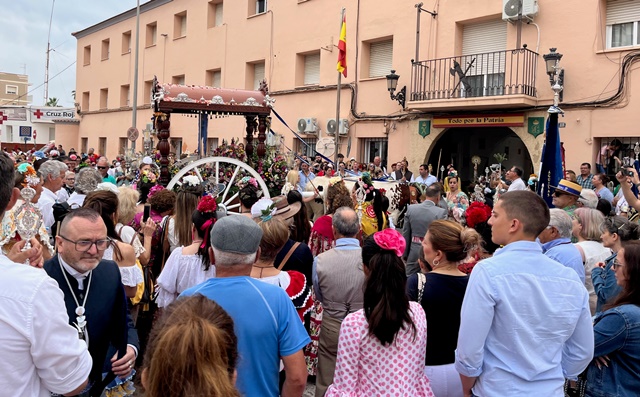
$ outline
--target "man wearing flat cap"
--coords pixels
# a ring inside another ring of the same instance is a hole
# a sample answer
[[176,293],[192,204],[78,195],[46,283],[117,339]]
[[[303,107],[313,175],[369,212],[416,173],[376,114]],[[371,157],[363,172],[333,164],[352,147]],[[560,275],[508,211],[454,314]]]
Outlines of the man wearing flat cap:
[[258,260],[260,253],[259,246],[262,236],[262,229],[249,217],[232,215],[219,219],[211,230],[209,255],[211,263],[216,265],[216,277],[183,292],[180,296],[188,296],[200,294],[218,303],[233,318],[235,330],[238,339],[239,363],[237,370],[237,387],[243,396],[279,397],[279,366],[282,359],[286,376],[281,395],[286,396],[301,396],[304,391],[307,375],[303,349],[310,341],[291,300],[283,289],[249,277],[252,266]]
[[581,185],[561,178],[557,186],[551,186],[554,191],[552,201],[553,206],[564,210],[572,217],[576,208],[578,208],[577,203],[582,191]]

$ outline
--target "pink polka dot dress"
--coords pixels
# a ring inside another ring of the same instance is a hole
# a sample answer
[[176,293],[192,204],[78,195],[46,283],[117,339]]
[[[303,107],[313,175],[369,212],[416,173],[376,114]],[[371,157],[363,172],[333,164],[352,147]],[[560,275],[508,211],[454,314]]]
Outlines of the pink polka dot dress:
[[383,397],[434,397],[428,379],[424,373],[424,359],[426,351],[426,318],[422,307],[417,302],[410,302],[410,315],[416,327],[415,340],[412,327],[406,327],[399,331],[394,342],[387,346],[383,346],[378,339],[368,333],[368,325],[363,309],[347,316],[341,325],[334,382],[327,390],[325,397],[354,397],[358,396]]

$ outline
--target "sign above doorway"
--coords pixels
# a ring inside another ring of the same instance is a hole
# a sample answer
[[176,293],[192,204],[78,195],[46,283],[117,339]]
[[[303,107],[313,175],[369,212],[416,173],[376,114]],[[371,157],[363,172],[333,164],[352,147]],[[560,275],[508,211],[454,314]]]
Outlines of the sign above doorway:
[[432,125],[434,128],[477,127],[520,127],[524,126],[524,113],[506,113],[504,114],[486,114],[468,115],[442,116],[434,117]]

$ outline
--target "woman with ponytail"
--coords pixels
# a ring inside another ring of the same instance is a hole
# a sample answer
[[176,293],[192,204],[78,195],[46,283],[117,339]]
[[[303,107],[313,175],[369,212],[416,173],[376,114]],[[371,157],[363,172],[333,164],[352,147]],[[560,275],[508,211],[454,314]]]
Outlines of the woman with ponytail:
[[454,366],[456,348],[460,323],[460,313],[464,296],[469,279],[468,275],[459,270],[459,266],[467,257],[469,253],[477,251],[483,241],[476,230],[462,227],[459,223],[451,220],[436,220],[431,223],[423,240],[420,265],[422,272],[412,275],[407,281],[407,294],[410,300],[420,303],[425,312],[428,324],[425,366],[425,373],[428,377],[435,395],[445,397],[463,397],[463,390],[459,375]]
[[143,281],[143,276],[141,270],[136,264],[136,256],[134,248],[127,243],[123,242],[116,230],[116,223],[117,225],[119,200],[117,195],[111,191],[99,190],[88,193],[83,203],[83,207],[93,209],[100,215],[106,226],[107,230],[107,237],[113,242],[104,252],[103,259],[116,261],[121,274],[121,280],[128,298],[132,298],[136,295],[137,285]]
[[235,386],[238,352],[233,320],[218,304],[201,295],[197,295],[178,300],[167,307],[152,329],[150,341],[145,354],[141,380],[147,397],[171,396],[176,397],[203,396],[212,397],[241,397]]
[[212,196],[204,196],[197,205],[197,209],[192,214],[192,243],[187,246],[178,247],[172,252],[167,261],[157,280],[158,295],[156,301],[159,308],[166,307],[175,300],[185,290],[201,283],[215,276],[215,268],[210,262],[208,251],[210,244],[210,232],[216,220],[217,203]]
[[[359,181],[355,183],[352,194],[356,208],[356,212],[362,212],[361,227],[363,234],[363,238],[389,227],[388,218],[383,208],[381,192],[373,186],[370,174],[367,172],[363,172]],[[358,199],[360,194],[364,195],[362,200]]]
[[424,367],[422,363],[426,347],[426,321],[424,311],[418,303],[409,301],[408,297],[403,293],[406,285],[406,276],[404,264],[401,258],[406,244],[401,234],[393,229],[385,229],[365,239],[362,250],[363,268],[365,276],[364,295],[364,308],[346,316],[341,324],[334,382],[326,392],[325,397],[354,396],[410,396],[414,397],[433,396],[428,378],[424,374]]

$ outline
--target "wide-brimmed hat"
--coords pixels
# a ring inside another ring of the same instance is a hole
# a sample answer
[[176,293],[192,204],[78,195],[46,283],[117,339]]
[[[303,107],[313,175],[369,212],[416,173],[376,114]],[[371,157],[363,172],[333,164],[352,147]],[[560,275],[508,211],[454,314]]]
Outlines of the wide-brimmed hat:
[[292,217],[299,212],[302,206],[302,203],[298,201],[291,204],[288,203],[286,196],[282,195],[271,198],[275,204],[276,208],[276,212],[274,216],[279,217],[283,219],[288,219]]
[[549,186],[555,190],[559,190],[565,193],[578,197],[580,197],[582,190],[582,186],[576,183],[569,181],[565,179],[561,179],[558,184],[558,186]]

